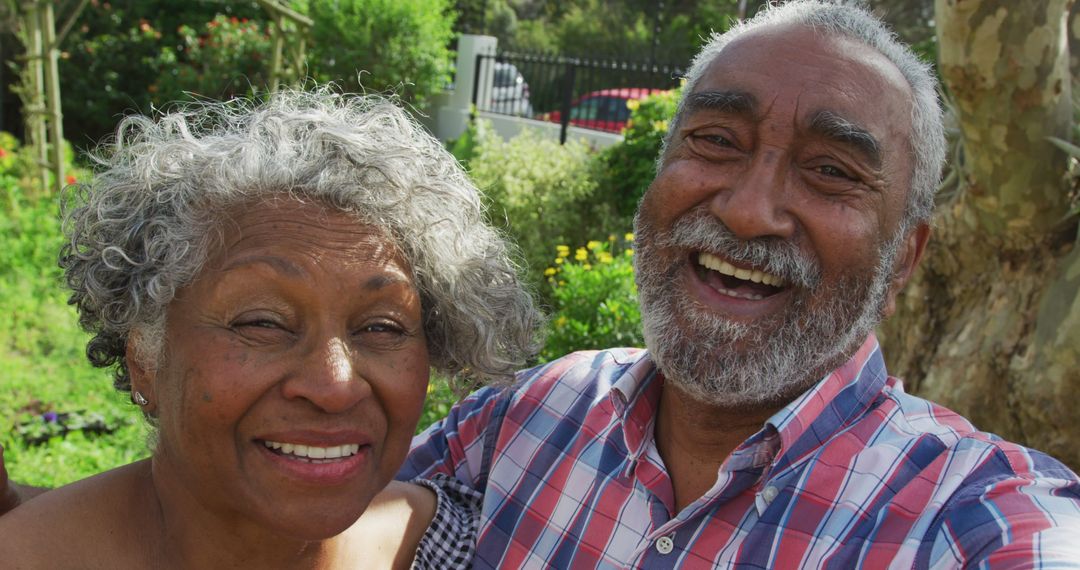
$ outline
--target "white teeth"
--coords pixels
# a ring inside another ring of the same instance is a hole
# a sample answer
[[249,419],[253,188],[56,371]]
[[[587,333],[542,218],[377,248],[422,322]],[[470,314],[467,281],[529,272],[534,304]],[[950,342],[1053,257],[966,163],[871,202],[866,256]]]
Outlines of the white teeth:
[[[737,268],[712,254],[701,252],[698,257],[699,264],[711,270],[743,280],[747,280],[757,283],[779,287],[784,286],[784,281],[777,276],[754,269],[749,269]],[[745,298],[754,298],[759,299],[763,297],[756,295],[734,295]]]
[[264,445],[270,449],[280,450],[283,455],[290,455],[312,459],[334,459],[354,455],[359,452],[360,444],[348,444],[330,447],[325,447],[309,446],[300,444],[284,443],[269,441],[263,441]]

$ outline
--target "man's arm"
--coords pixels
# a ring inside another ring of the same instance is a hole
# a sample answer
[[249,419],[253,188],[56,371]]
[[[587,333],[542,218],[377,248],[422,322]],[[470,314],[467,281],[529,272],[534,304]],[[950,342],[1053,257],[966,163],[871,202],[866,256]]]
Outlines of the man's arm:
[[42,493],[49,489],[16,484],[10,480],[5,466],[3,454],[4,450],[2,445],[0,445],[0,516],[10,511],[21,504]]
[[441,473],[455,478],[480,491],[486,477],[485,445],[489,454],[497,436],[506,402],[511,395],[510,391],[488,386],[468,396],[452,408],[446,418],[436,423],[414,438],[411,451],[397,476],[398,480],[409,480],[416,477],[429,477],[436,473]]
[[929,568],[950,566],[1000,568],[1080,568],[1080,482],[1074,474],[1063,466],[1051,472],[1031,473],[1002,477],[965,489],[943,512],[933,531],[933,541],[926,544],[929,548],[923,561]]

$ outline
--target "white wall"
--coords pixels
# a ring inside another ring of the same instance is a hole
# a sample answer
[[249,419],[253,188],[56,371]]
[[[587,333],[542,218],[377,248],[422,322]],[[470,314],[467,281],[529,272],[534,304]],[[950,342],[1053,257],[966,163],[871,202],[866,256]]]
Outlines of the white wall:
[[[443,141],[457,139],[465,130],[469,122],[473,87],[475,80],[477,54],[496,54],[497,39],[489,36],[463,35],[459,37],[455,80],[452,88],[434,98],[427,115],[422,121],[436,137]],[[480,111],[479,117],[490,122],[496,132],[506,138],[511,138],[525,128],[533,128],[558,140],[560,133],[560,124],[531,119]],[[567,140],[584,139],[595,148],[603,148],[621,141],[623,137],[617,134],[570,126],[567,133]],[[494,66],[483,66],[487,69],[480,81],[480,97],[490,97]]]

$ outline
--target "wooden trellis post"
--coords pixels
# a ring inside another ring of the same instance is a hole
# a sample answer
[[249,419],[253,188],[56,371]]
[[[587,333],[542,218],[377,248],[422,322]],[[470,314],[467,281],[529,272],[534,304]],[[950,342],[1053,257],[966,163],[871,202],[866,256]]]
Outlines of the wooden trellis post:
[[[273,40],[273,50],[270,75],[270,92],[278,91],[282,78],[288,70],[292,76],[298,78],[304,77],[306,62],[305,52],[306,44],[305,33],[313,24],[312,20],[280,4],[275,0],[256,0],[272,18],[273,24],[270,29]],[[292,23],[300,29],[298,41],[289,48],[291,53],[285,54],[285,38],[287,31],[286,22]],[[289,62],[283,62],[287,55]]]
[[65,184],[63,127],[58,62],[60,44],[89,0],[81,0],[64,25],[60,34],[56,34],[54,2],[50,0],[32,0],[21,3],[23,35],[26,52],[24,56],[27,67],[23,84],[24,113],[30,145],[34,148],[35,161],[42,189],[47,189],[49,182],[48,173],[52,171],[54,188],[59,191]]

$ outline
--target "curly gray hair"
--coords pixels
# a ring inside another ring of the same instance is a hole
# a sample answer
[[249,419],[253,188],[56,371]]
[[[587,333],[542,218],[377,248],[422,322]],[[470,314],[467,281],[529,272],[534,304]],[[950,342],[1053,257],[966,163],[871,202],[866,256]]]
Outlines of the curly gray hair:
[[[913,93],[910,149],[913,159],[911,186],[902,231],[917,223],[930,220],[934,207],[934,197],[942,174],[947,148],[942,110],[937,91],[937,82],[930,65],[922,61],[879,20],[855,2],[842,0],[792,0],[782,5],[770,5],[748,21],[737,24],[723,34],[713,34],[707,44],[695,57],[686,76],[686,82],[676,115],[665,137],[664,146],[668,146],[684,115],[685,96],[691,93],[713,60],[733,41],[751,31],[767,26],[800,25],[810,27],[826,35],[845,37],[862,43],[884,56],[896,66],[907,81]],[[659,160],[662,164],[665,154],[662,150]]]
[[320,203],[383,229],[411,266],[422,301],[424,327],[434,368],[453,377],[463,373],[481,380],[505,379],[536,351],[542,318],[519,276],[510,245],[484,218],[479,194],[456,160],[397,105],[381,97],[344,96],[324,87],[313,92],[281,91],[261,102],[203,102],[180,108],[155,120],[139,115],[122,120],[114,142],[97,152],[98,172],[89,184],[75,187],[65,195],[65,232],[69,240],[60,253],[60,263],[80,314],[80,324],[94,335],[87,348],[88,359],[97,367],[115,366],[114,383],[118,390],[131,390],[125,351],[134,334],[137,360],[153,364],[162,353],[166,308],[178,290],[193,281],[219,237],[229,211],[252,202],[285,197]]

